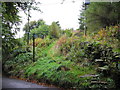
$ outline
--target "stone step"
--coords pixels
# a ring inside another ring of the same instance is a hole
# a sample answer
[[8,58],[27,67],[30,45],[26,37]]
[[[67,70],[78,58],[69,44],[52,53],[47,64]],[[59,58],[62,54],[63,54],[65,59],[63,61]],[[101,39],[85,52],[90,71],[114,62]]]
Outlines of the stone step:
[[107,82],[103,81],[91,81],[92,86],[94,84],[102,84],[107,85]]
[[94,77],[94,78],[99,76],[100,75],[90,74],[85,74],[87,75],[80,76],[80,78],[89,77]]

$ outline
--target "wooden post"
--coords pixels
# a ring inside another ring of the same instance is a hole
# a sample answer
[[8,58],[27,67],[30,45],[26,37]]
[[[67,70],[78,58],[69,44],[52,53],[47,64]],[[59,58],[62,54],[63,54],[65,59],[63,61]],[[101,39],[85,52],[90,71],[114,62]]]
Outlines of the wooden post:
[[33,63],[35,60],[35,34],[33,34]]
[[116,67],[118,70],[118,60],[116,63]]

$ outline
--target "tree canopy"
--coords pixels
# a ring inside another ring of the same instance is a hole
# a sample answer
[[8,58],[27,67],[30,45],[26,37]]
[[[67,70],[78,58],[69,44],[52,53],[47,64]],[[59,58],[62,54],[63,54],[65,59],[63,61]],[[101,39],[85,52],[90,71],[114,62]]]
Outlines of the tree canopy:
[[[36,3],[34,2],[23,2],[25,3],[19,2],[2,2],[1,5],[2,3],[1,7],[2,5],[2,18],[1,16],[2,20],[2,48],[3,60],[5,56],[6,59],[5,55],[8,56],[9,56],[9,55],[15,47],[17,44],[18,46],[18,41],[14,38],[16,37],[14,37],[17,32],[18,29],[14,29],[16,28],[14,27],[18,28],[17,27],[20,23],[21,22],[20,17],[18,14],[18,12],[22,9],[25,13],[26,11],[28,8],[28,7],[33,5],[34,4]],[[37,9],[33,7],[31,7],[34,9]]]
[[58,22],[52,22],[51,26],[50,27],[50,34],[49,34],[51,38],[59,38],[60,34],[60,24],[59,26]]
[[38,20],[38,24],[39,26],[31,30],[30,35],[32,36],[34,34],[38,35],[36,36],[42,38],[43,38],[48,35],[50,30],[49,31],[49,26],[45,24],[46,23],[42,20]]
[[[45,24],[45,21],[41,19],[37,20],[39,21],[30,21],[29,25],[30,31],[30,36],[29,37],[31,40],[34,33],[36,36],[36,37],[43,38],[48,35],[48,34],[50,30],[49,31],[49,26]],[[28,38],[27,37],[28,25],[28,24],[29,23],[26,23],[23,29],[26,33],[25,32],[24,39]]]
[[[85,21],[88,29],[94,31],[95,31],[101,28],[105,28],[107,26],[114,25],[120,23],[120,8],[119,10],[120,6],[120,2],[112,2],[114,3],[106,2],[108,3],[104,2],[91,2],[90,4],[84,12],[83,13],[83,17],[84,15],[86,19]],[[82,19],[81,17],[80,20]]]

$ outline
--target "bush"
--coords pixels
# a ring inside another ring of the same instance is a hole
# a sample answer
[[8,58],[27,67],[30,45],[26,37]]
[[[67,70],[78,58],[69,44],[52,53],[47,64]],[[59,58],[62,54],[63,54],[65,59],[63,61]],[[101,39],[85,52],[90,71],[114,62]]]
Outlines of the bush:
[[79,38],[74,36],[75,37],[70,37],[65,40],[67,41],[63,43],[60,47],[60,51],[61,55],[67,56],[71,49],[74,45],[75,43],[77,46],[76,42],[79,41]]
[[59,38],[61,33],[60,31],[60,27],[59,26],[56,22],[52,22],[51,27],[50,25],[50,30],[49,35],[51,39],[55,38]]
[[43,39],[39,42],[37,47],[39,48],[49,46],[51,43],[53,41],[48,38],[50,37],[45,37],[47,38]]
[[[39,38],[36,38],[35,41],[35,46],[36,46],[40,43],[41,43],[43,39]],[[29,44],[29,45],[33,46],[33,40],[31,40]]]
[[62,33],[63,34],[67,36],[67,37],[71,37],[72,35],[73,30],[71,29],[65,29],[67,30],[63,30]]
[[30,64],[31,62],[32,64],[32,54],[30,53],[24,53],[17,55],[14,59],[10,60],[7,60],[4,65],[3,71],[4,71],[9,74],[15,76],[13,75],[17,75],[19,73],[19,74],[23,74],[23,72],[21,73],[18,72],[20,72],[25,69],[23,69],[23,68]]
[[99,41],[101,44],[105,45],[105,44],[113,48],[113,50],[120,52],[120,45],[119,47],[120,43],[120,36],[119,38],[120,34],[120,25],[115,25],[117,26],[113,26],[107,27],[103,29],[99,30],[99,32],[93,36],[93,38],[95,41]]
[[[72,66],[73,64],[72,62],[68,61],[61,61],[61,63],[57,63],[60,61],[56,59],[57,60],[52,60],[52,58],[50,57],[42,57],[40,58],[34,63],[33,63],[26,68],[25,69],[25,76],[26,78],[39,80],[39,82],[49,83],[52,84],[65,88],[74,88],[72,87],[78,88],[78,87],[80,88],[87,87],[87,84],[85,87],[85,83],[89,83],[89,80],[92,78],[80,78],[79,75],[84,75],[85,73],[89,74],[93,73],[94,74],[93,68],[85,67],[83,68],[76,65],[74,66]],[[62,68],[67,68],[67,70],[66,70]],[[71,69],[71,65],[73,68]],[[85,81],[88,80],[88,82]],[[83,82],[84,84],[84,85],[82,84]]]
[[75,42],[72,46],[69,53],[68,54],[66,58],[67,59],[78,63],[83,62],[84,62],[84,61],[86,58],[85,49],[85,45],[89,42],[80,42],[79,40]]

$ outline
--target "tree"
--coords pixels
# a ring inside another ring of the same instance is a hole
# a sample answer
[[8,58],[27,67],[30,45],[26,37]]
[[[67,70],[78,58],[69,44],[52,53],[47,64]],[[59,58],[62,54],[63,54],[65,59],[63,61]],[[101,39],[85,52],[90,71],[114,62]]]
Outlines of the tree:
[[[46,22],[41,19],[37,20],[39,21],[31,21],[29,25],[30,31],[30,35],[29,37],[31,40],[34,33],[37,37],[43,38],[48,35],[49,31],[49,26],[44,23]],[[28,26],[28,23],[26,23],[23,29],[24,31],[27,32]],[[25,32],[24,39],[26,39],[27,35],[27,33],[26,34]]]
[[85,10],[85,6],[83,2],[82,9],[81,11],[80,9],[80,18],[78,19],[79,21],[79,26],[80,24],[79,28],[80,30],[84,30],[85,23],[84,19],[85,20],[84,12]]
[[50,34],[49,32],[50,38],[59,38],[60,34],[60,27],[56,22],[52,22],[52,23],[50,27]]
[[71,37],[73,32],[73,29],[66,29],[61,31],[62,35],[66,35],[67,37]]
[[[31,21],[29,24],[29,26],[30,30],[35,28],[37,25],[36,21]],[[23,31],[27,32],[28,28],[28,24],[27,22],[24,26]]]
[[[29,26],[30,30],[35,29],[33,28],[37,28],[41,25],[44,25],[46,23],[41,19],[37,20],[39,21],[30,21]],[[28,22],[24,25],[23,30],[23,31],[27,32],[28,28]]]
[[50,32],[49,26],[45,24],[41,25],[37,28],[31,30],[30,35],[31,38],[34,33],[37,37],[42,38],[47,37],[45,36],[49,35],[49,30]]
[[[4,2],[0,3],[2,4],[2,51],[3,59],[5,60],[7,55],[8,57],[12,52],[13,50],[19,43],[14,37],[17,31],[15,28],[12,27],[15,26],[17,27],[20,23],[21,22],[20,19],[20,15],[19,17],[18,13],[20,9],[24,10],[24,12],[26,12],[28,5],[29,2],[23,2],[25,3],[19,2]],[[33,1],[32,4],[34,3]]]
[[16,40],[14,39],[15,31],[12,32],[13,26],[14,25],[19,25],[20,19],[19,20],[20,16],[17,15],[19,11],[17,8],[19,4],[18,3],[8,2],[10,3],[6,2],[3,2],[2,5],[2,51],[3,59],[4,59],[6,54],[6,56],[11,53],[12,50],[17,44]]
[[86,21],[85,21],[87,25],[87,27],[89,30],[96,31],[100,29],[101,28],[105,28],[107,26],[114,25],[120,23],[120,8],[119,10],[120,6],[120,2],[115,2],[111,3],[107,2],[108,3],[104,2],[91,2],[91,3],[88,7],[86,11],[84,13],[85,18],[86,16]]

